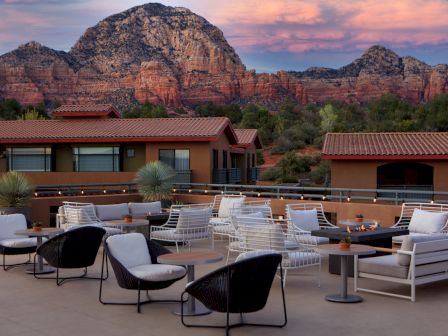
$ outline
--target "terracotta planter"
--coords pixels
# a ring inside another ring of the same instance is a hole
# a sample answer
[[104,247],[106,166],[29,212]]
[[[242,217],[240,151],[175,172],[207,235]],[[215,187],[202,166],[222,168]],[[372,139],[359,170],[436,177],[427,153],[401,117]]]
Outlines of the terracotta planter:
[[355,221],[358,222],[363,222],[364,218],[357,218],[359,217],[355,218]]
[[351,245],[350,243],[342,242],[340,242],[339,245],[339,249],[342,250],[349,250]]
[[124,217],[124,222],[127,223],[132,223],[132,217]]
[[35,232],[41,232],[42,231],[42,227],[34,227],[31,229]]

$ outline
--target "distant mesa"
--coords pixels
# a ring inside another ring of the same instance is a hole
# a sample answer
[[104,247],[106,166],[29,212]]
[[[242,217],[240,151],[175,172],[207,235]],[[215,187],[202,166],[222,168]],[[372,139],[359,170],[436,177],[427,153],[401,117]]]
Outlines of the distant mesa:
[[185,8],[173,7],[150,3],[130,9],[102,20],[95,26],[87,29],[68,53],[51,49],[33,41],[23,45],[15,50],[0,56],[0,98],[16,98],[21,104],[35,104],[54,101],[67,104],[111,103],[121,109],[146,101],[174,107],[189,106],[208,101],[219,104],[228,103],[244,104],[252,102],[275,106],[286,97],[292,97],[300,103],[322,102],[328,100],[356,101],[362,102],[391,92],[415,103],[428,100],[438,93],[448,92],[448,65],[430,66],[412,57],[401,57],[392,51],[381,46],[372,46],[358,59],[340,69],[312,68],[302,72],[292,72],[280,71],[275,74],[259,74],[247,70],[234,49],[229,45],[221,31],[206,20]]

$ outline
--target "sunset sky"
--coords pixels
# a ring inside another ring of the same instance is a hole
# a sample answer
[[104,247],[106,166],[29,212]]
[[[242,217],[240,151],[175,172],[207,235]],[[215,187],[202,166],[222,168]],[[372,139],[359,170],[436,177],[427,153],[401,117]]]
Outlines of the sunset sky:
[[[280,70],[303,70],[311,66],[340,67],[360,56],[365,49],[374,44],[381,44],[391,48],[401,55],[412,55],[430,64],[448,63],[448,0],[262,0],[234,0],[216,1],[204,0],[176,1],[158,1],[166,5],[187,7],[221,29],[229,42],[237,51],[248,69],[254,68],[261,72]],[[148,1],[126,0],[0,0],[0,55],[28,41],[35,40],[51,48],[68,51],[85,29],[96,24],[100,19]]]

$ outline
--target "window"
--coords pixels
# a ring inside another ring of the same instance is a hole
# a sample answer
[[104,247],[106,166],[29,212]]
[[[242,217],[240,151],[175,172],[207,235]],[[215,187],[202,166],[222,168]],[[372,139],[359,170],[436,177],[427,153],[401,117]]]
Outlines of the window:
[[49,147],[33,148],[7,148],[8,158],[8,167],[10,171],[33,171],[44,172],[51,171],[52,162],[51,157],[51,148]]
[[219,167],[218,150],[214,149],[213,148],[212,155],[212,161],[213,167],[214,169],[218,169]]
[[227,160],[228,156],[227,151],[223,150],[223,168],[226,169],[228,168]]
[[113,172],[120,171],[120,149],[117,145],[116,147],[77,147],[73,148],[74,171],[82,172],[83,171],[109,171]]
[[187,149],[160,149],[159,152],[159,160],[175,169],[177,171],[190,170],[190,151]]

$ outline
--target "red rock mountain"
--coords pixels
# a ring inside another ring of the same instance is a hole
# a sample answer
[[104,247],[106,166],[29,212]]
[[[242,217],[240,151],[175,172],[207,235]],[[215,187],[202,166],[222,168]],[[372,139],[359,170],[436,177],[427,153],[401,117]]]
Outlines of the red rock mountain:
[[292,72],[280,71],[275,74],[258,74],[253,71],[247,71],[233,48],[227,43],[222,32],[203,18],[184,8],[176,8],[155,4],[145,4],[109,17],[86,31],[68,53],[51,49],[34,42],[30,42],[0,57],[0,98],[16,98],[22,104],[56,101],[64,103],[111,102],[122,108],[144,101],[171,106],[193,105],[199,102],[210,101],[217,103],[246,103],[251,101],[266,104],[274,104],[289,96],[302,103],[325,101],[330,98],[339,100],[364,101],[388,92],[395,93],[414,102],[424,101],[441,92],[448,92],[448,65],[430,66],[411,57],[402,57],[383,47],[375,46],[367,50],[362,57],[341,69],[311,68],[303,72]]

